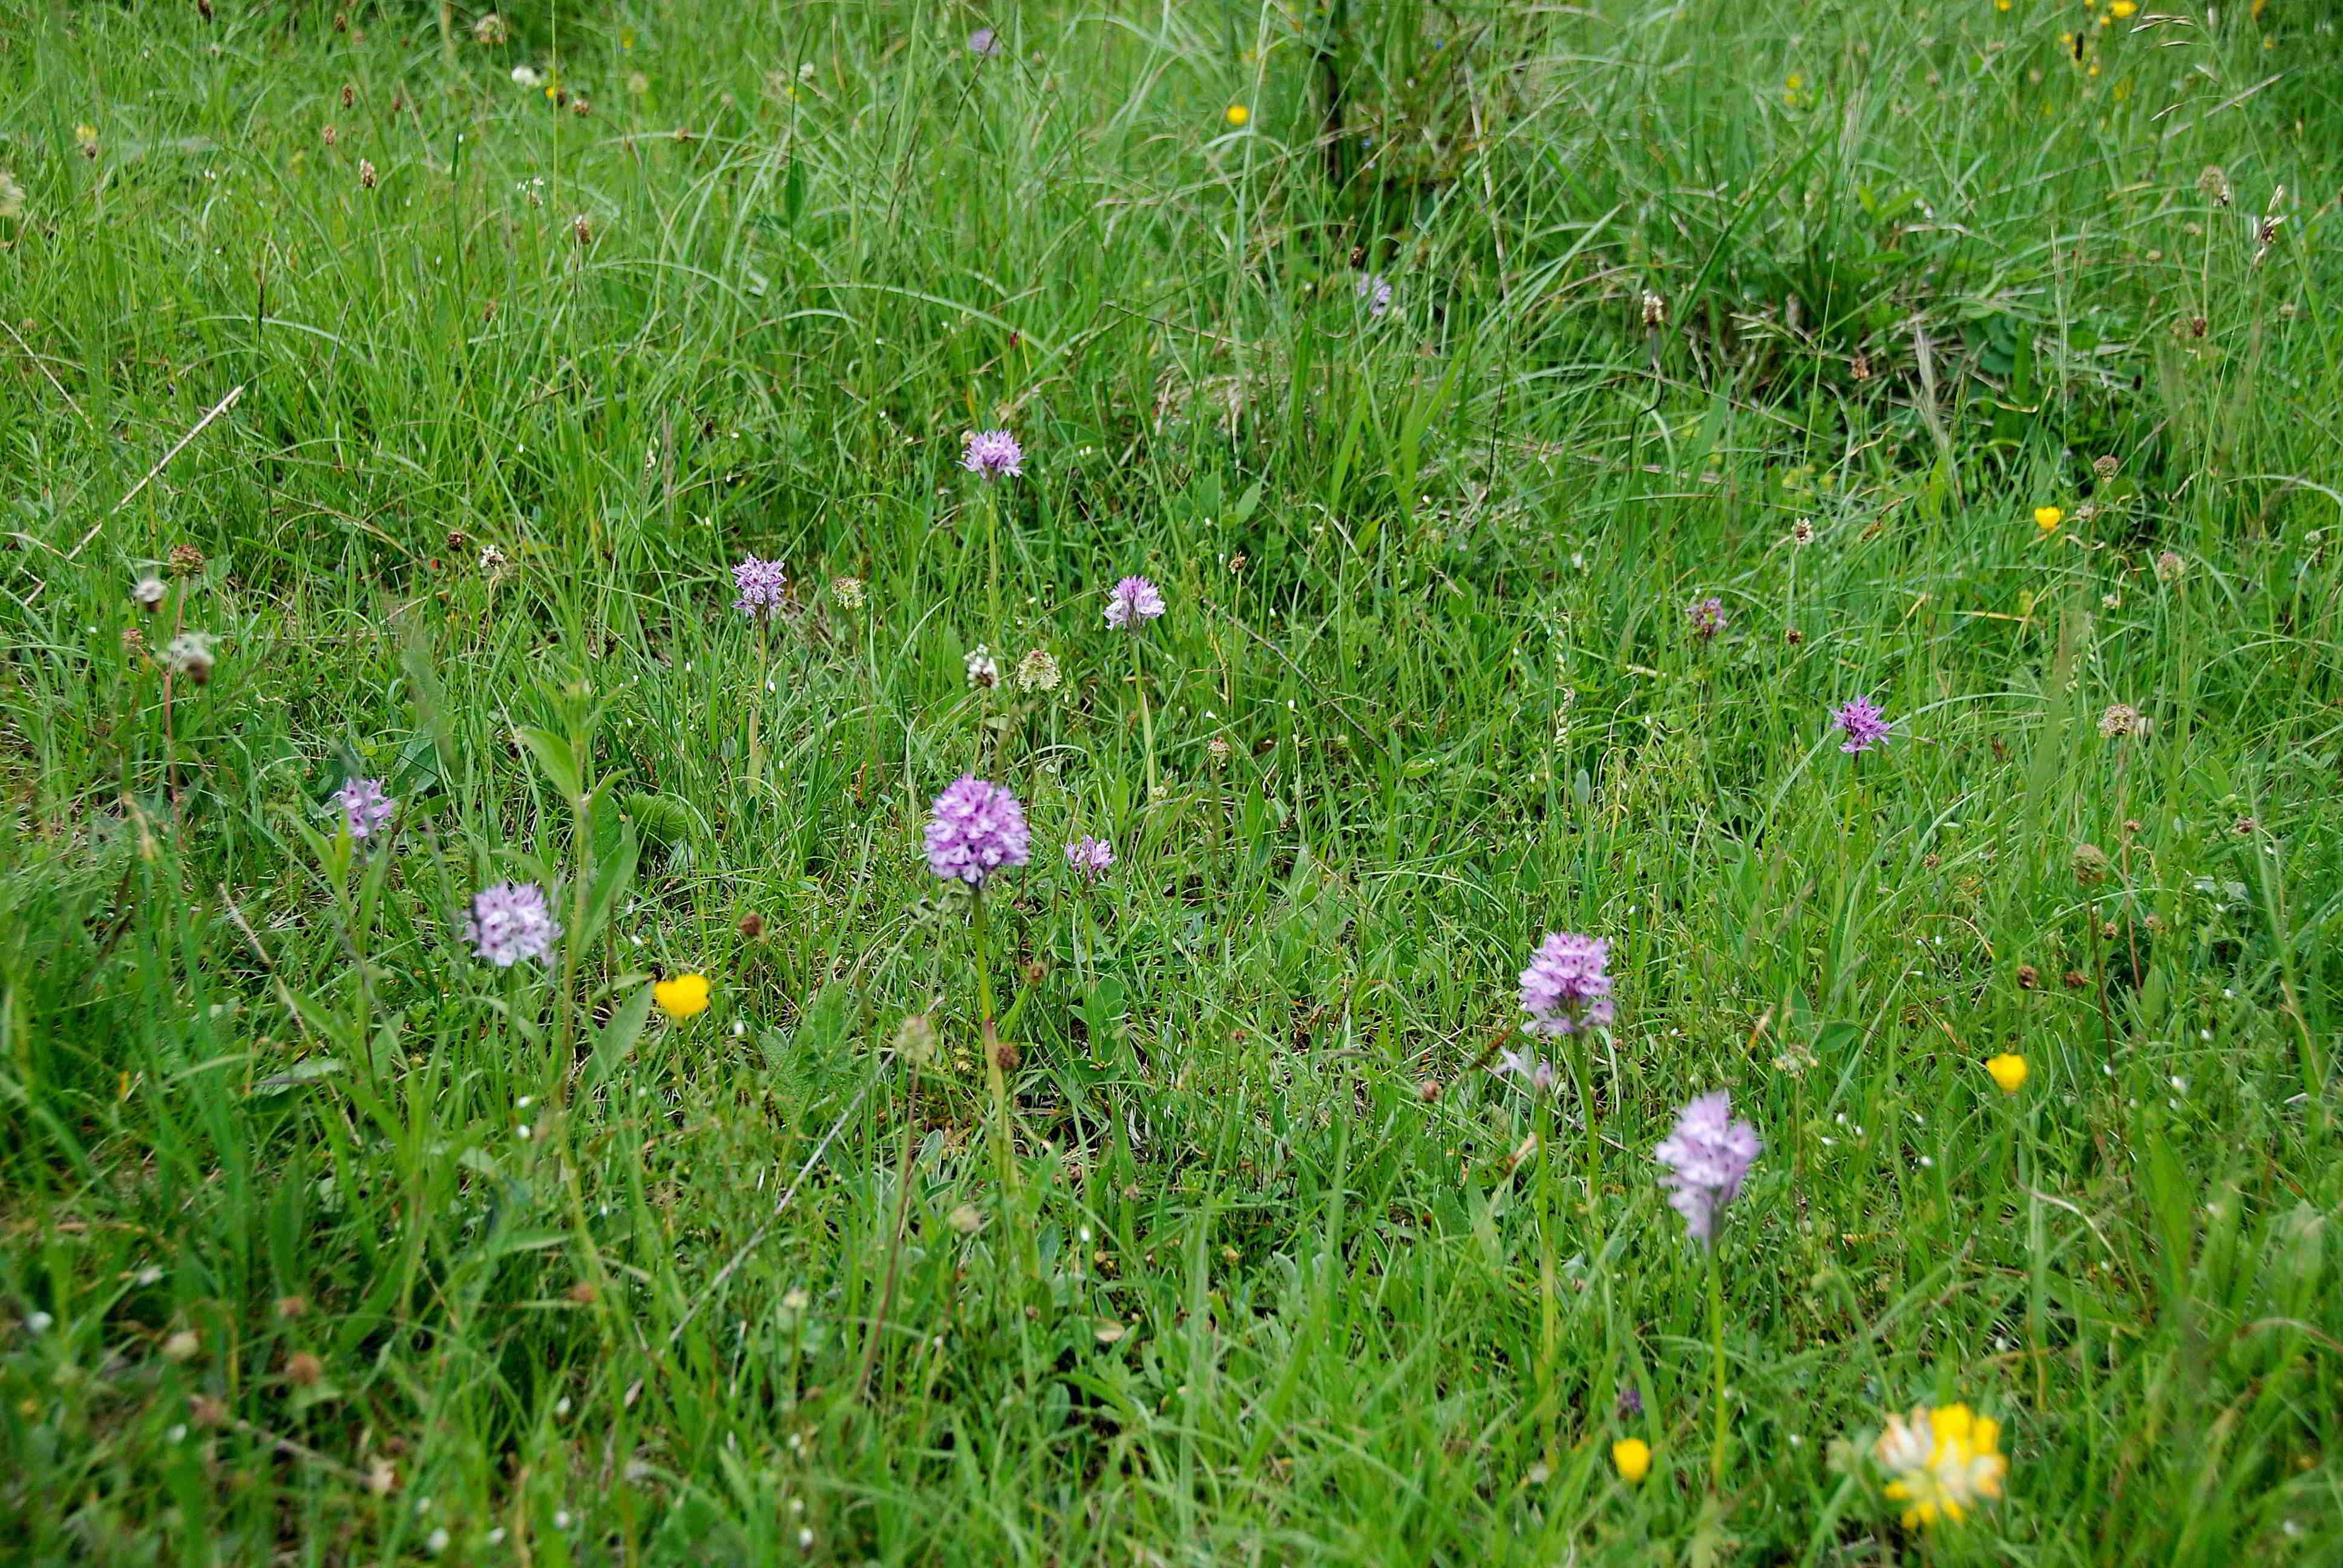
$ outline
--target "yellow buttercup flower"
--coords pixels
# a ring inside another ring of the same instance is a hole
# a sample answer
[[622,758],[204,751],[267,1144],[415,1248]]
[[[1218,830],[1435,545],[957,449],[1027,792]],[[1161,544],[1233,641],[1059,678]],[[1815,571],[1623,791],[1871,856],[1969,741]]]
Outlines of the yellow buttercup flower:
[[2108,8],[2108,15],[2117,19],[2127,19],[2136,14],[2138,9],[2135,0],[2113,0]]
[[1999,1422],[1973,1413],[1965,1403],[1938,1408],[1915,1407],[1908,1416],[1890,1416],[1873,1452],[1880,1466],[1894,1478],[1885,1490],[1889,1500],[1907,1504],[1900,1516],[1906,1528],[1934,1526],[1939,1520],[1957,1523],[1982,1501],[2000,1498],[2008,1463],[1998,1449]]
[[1614,1464],[1623,1481],[1631,1485],[1642,1483],[1648,1475],[1652,1461],[1652,1451],[1648,1443],[1640,1439],[1628,1438],[1614,1442],[1611,1450]]
[[1234,127],[1242,127],[1250,121],[1250,109],[1242,104],[1232,104],[1226,109],[1224,117],[1229,125]]
[[2033,518],[2036,527],[2046,534],[2056,529],[2063,521],[2066,515],[2062,508],[2053,506],[2042,506],[2034,509]]
[[654,1000],[659,1008],[673,1018],[689,1019],[706,1010],[709,1003],[710,983],[705,974],[689,973],[654,983],[653,991]]
[[1984,1066],[2004,1094],[2016,1095],[2023,1087],[2030,1071],[2024,1056],[2004,1052],[1987,1060]]

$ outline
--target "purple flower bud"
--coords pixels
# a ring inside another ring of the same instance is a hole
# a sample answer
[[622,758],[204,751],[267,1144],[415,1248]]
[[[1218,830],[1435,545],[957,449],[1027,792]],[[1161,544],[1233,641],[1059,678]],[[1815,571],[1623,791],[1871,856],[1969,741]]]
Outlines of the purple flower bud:
[[760,616],[778,616],[784,606],[784,592],[789,579],[780,560],[765,561],[750,556],[731,568],[739,596],[733,607],[754,619]]
[[1833,712],[1833,720],[1847,738],[1840,749],[1844,753],[1859,754],[1887,740],[1894,721],[1886,719],[1882,709],[1866,698],[1856,698]]
[[1115,856],[1109,842],[1090,835],[1085,835],[1064,847],[1069,866],[1083,874],[1088,880],[1095,881],[1114,863]]
[[371,779],[351,779],[337,791],[336,799],[343,812],[349,834],[354,839],[366,839],[387,824],[397,809],[397,801],[385,793],[382,780]]
[[1669,1169],[1661,1181],[1671,1189],[1669,1201],[1684,1217],[1692,1239],[1713,1246],[1716,1218],[1737,1195],[1741,1185],[1762,1146],[1750,1121],[1730,1120],[1729,1091],[1719,1091],[1695,1099],[1681,1111],[1673,1133],[1655,1147],[1655,1157]]
[[1021,476],[1022,453],[1021,446],[1011,433],[1005,429],[972,433],[967,436],[961,467],[968,471],[979,474],[989,479]]
[[1727,624],[1723,602],[1719,598],[1710,597],[1687,605],[1685,612],[1693,631],[1704,639],[1712,638]]
[[472,900],[466,926],[466,938],[474,947],[478,957],[500,968],[508,968],[519,960],[544,958],[561,930],[553,919],[544,892],[537,884],[507,882],[483,889]]
[[1027,865],[1030,856],[1030,830],[1020,803],[1007,788],[967,775],[953,782],[937,799],[923,839],[930,869],[936,877],[980,887],[995,869]]
[[1614,1015],[1611,979],[1606,973],[1608,940],[1572,933],[1548,933],[1520,978],[1522,1008],[1532,1016],[1526,1031],[1557,1036],[1610,1024]]
[[1134,576],[1121,578],[1111,591],[1105,612],[1106,624],[1112,628],[1136,631],[1147,621],[1159,618],[1165,613],[1165,604],[1160,590],[1148,578]]

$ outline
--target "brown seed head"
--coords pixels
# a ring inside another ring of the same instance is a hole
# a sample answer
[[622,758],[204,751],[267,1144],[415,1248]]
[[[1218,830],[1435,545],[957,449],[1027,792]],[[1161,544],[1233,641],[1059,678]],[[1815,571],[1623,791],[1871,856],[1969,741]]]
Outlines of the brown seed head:
[[754,940],[764,935],[765,923],[761,916],[752,911],[743,915],[738,924],[739,932],[745,939]]
[[322,1379],[324,1372],[323,1362],[316,1355],[307,1351],[299,1351],[287,1357],[285,1368],[285,1375],[288,1382],[297,1387],[313,1387]]
[[2023,990],[2036,990],[2040,983],[2040,976],[2038,970],[2032,964],[2021,964],[2017,969],[2016,975],[2016,984]]

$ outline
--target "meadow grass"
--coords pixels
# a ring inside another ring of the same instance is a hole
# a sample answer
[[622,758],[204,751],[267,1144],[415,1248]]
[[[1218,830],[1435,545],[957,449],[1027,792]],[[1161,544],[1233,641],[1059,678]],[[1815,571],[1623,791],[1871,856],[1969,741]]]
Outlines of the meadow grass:
[[[2331,1563],[2343,1556],[2343,1155],[2337,1143],[2343,711],[2339,72],[2329,7],[1797,4],[965,5],[860,3],[513,5],[502,44],[434,5],[35,5],[0,29],[0,158],[23,200],[0,224],[0,1534],[26,1563]],[[1960,1522],[1906,1526],[1866,1454],[1888,1415],[1961,1401],[2002,1421],[2006,1495]],[[1667,1206],[1653,1150],[1688,1099],[1722,1087],[1765,1144],[1710,1258]],[[1552,930],[1608,939],[1615,1022],[1549,1043],[1551,1093],[1490,1070],[1523,1037],[1514,977]],[[920,858],[930,799],[970,770],[1012,787],[1033,824],[1032,864],[956,898]],[[547,887],[564,930],[546,962],[490,967],[461,938],[467,900],[508,878]],[[748,554],[788,563],[787,614],[738,614],[728,568]],[[1105,589],[1130,573],[1161,584],[1169,613],[1133,638],[1104,625]],[[989,485],[958,467],[965,431],[1018,436],[1025,474]],[[399,803],[386,832],[353,841],[333,794],[367,776]],[[1868,696],[1895,721],[1884,748],[1843,754],[1830,710]],[[714,1005],[670,1018],[650,980],[706,973]],[[1059,852],[1086,832],[1116,850],[1094,882]],[[980,979],[1009,1048],[990,1082]]]

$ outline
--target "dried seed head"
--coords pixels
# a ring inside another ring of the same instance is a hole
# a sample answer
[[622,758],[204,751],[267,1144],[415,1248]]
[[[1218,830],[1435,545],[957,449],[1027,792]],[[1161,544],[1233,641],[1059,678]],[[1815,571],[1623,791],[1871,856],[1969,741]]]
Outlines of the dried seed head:
[[2017,985],[2023,990],[2031,990],[2037,989],[2040,983],[2039,971],[2031,964],[2021,964],[2016,970],[2016,978]]
[[2066,989],[2073,990],[2079,990],[2088,987],[2088,978],[2079,970],[2071,969],[2062,974],[2061,982]]
[[2099,733],[2107,739],[2145,736],[2148,723],[2140,710],[2131,705],[2118,703],[2108,706],[2102,714],[2098,724]]
[[590,246],[593,238],[593,233],[589,221],[584,214],[574,216],[570,227],[574,240],[579,246]]
[[598,1298],[598,1287],[591,1282],[579,1280],[566,1291],[566,1298],[574,1304],[590,1305]]
[[370,160],[361,159],[358,167],[358,180],[362,189],[374,189],[377,183],[377,170]]
[[1017,666],[1016,679],[1020,689],[1028,691],[1047,691],[1056,689],[1061,681],[1061,671],[1054,658],[1046,648],[1037,648],[1029,651]]
[[931,1017],[925,1012],[908,1015],[899,1027],[894,1042],[896,1054],[909,1064],[916,1067],[927,1065],[935,1059],[938,1037]]
[[2077,882],[2087,887],[2107,879],[2113,867],[2107,855],[2094,844],[2086,842],[2076,845],[2070,859],[2071,869]]
[[1667,318],[1667,305],[1665,299],[1655,292],[1645,290],[1642,297],[1642,318],[1644,326],[1649,328],[1655,328],[1665,325]]
[[1811,519],[1802,518],[1795,521],[1791,532],[1791,538],[1795,544],[1801,546],[1810,545],[1816,537],[1815,530]]
[[297,1387],[306,1388],[316,1385],[324,1376],[324,1367],[321,1359],[308,1351],[295,1352],[286,1360],[285,1375],[287,1382]]
[[164,651],[164,663],[167,668],[198,685],[206,684],[213,672],[215,662],[213,652],[214,636],[206,633],[188,631],[175,637]]
[[340,90],[340,103],[345,109],[354,107],[356,94],[354,84],[345,83]]
[[1850,362],[1849,368],[1852,378],[1859,383],[1872,379],[1874,373],[1867,353],[1858,352]]
[[168,553],[167,560],[170,571],[175,577],[187,577],[200,571],[204,566],[206,558],[198,548],[189,543],[181,543],[174,546]]
[[2111,453],[2100,457],[2095,460],[2094,470],[2098,478],[2105,480],[2113,478],[2118,471],[2118,461]]
[[2216,205],[2224,207],[2230,206],[2234,198],[2232,187],[2225,171],[2218,165],[2207,165],[2201,172],[2197,181],[2197,190]]
[[2155,574],[2160,582],[2170,583],[2177,580],[2186,571],[2186,560],[2176,552],[2166,550],[2158,554],[2154,564]]
[[761,938],[765,930],[765,923],[761,916],[752,911],[743,915],[738,924],[738,930],[744,939],[754,940]]
[[324,146],[331,147],[337,145],[338,138],[337,127],[329,123],[323,126],[321,136]]
[[305,1295],[290,1294],[277,1299],[275,1304],[275,1311],[280,1319],[289,1321],[306,1316],[309,1310],[309,1303]]

